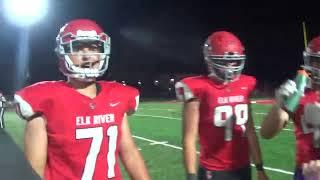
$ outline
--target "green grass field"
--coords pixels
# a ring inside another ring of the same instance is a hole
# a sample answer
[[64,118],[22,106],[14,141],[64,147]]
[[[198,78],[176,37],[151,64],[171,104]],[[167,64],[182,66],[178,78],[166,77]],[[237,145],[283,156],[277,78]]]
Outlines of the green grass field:
[[[142,102],[137,113],[133,116],[129,117],[129,121],[134,138],[144,158],[145,159],[153,180],[184,180],[184,171],[182,163],[181,138],[181,104],[177,103],[163,102]],[[292,172],[294,168],[294,163],[295,143],[292,124],[289,124],[284,131],[281,132],[279,136],[271,140],[264,140],[260,138],[260,142],[262,149],[266,170],[271,180],[287,180],[292,179]],[[8,112],[5,114],[6,122],[6,130],[18,146],[22,148],[23,122],[12,112]],[[254,119],[257,130],[265,113],[269,110],[270,105],[253,104]],[[253,169],[253,179],[256,179],[254,167]],[[124,174],[125,179],[129,179],[124,171]]]

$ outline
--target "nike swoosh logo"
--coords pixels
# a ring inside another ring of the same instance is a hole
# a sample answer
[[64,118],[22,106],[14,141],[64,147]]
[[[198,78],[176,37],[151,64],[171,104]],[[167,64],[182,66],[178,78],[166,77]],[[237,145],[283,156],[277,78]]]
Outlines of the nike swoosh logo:
[[119,102],[115,102],[117,103],[110,103],[109,105],[112,107],[114,107],[118,105],[119,104],[121,103]]

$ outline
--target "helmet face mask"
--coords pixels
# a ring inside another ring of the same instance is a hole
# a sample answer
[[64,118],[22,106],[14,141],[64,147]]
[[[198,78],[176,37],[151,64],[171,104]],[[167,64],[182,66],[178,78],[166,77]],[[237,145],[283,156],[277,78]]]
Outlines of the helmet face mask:
[[98,77],[102,76],[108,68],[108,64],[110,53],[110,37],[104,33],[100,27],[93,21],[85,19],[78,19],[70,22],[62,27],[56,39],[57,43],[56,52],[60,60],[59,64],[59,68],[62,73],[68,77],[74,78],[83,81],[94,81]]
[[219,80],[225,82],[230,82],[238,79],[241,74],[244,67],[244,60],[236,60],[232,61],[218,60],[210,59],[212,60],[206,60],[207,62],[208,68],[210,73],[209,76],[213,76],[217,78]]
[[218,31],[209,36],[205,44],[203,49],[204,57],[205,62],[208,68],[209,73],[209,77],[213,77],[215,79],[225,83],[233,81],[238,79],[241,74],[244,67],[246,58],[244,54],[244,49],[240,41],[236,36],[231,33],[223,31]]
[[304,63],[304,65],[302,66],[306,71],[310,73],[311,83],[314,84],[320,85],[320,36],[318,36],[310,41],[307,48],[306,49],[303,53]]
[[310,78],[311,76],[312,83],[319,84],[320,86],[320,56],[316,56],[309,54],[305,52],[304,53],[304,64],[303,68],[308,72],[310,73]]

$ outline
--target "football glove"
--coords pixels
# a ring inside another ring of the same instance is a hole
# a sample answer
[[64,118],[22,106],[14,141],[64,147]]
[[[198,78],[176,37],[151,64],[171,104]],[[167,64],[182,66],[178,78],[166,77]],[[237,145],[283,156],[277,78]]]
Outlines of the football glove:
[[282,84],[280,86],[275,92],[275,99],[277,103],[280,107],[283,107],[285,99],[291,96],[298,91],[296,85],[296,83],[292,80],[289,79]]

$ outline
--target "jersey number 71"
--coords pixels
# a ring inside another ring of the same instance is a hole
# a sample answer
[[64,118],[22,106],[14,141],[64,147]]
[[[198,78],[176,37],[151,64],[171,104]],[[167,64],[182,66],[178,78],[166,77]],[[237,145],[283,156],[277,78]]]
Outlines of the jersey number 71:
[[[92,128],[76,129],[76,139],[78,140],[83,139],[92,138],[92,140],[90,148],[88,154],[86,158],[86,162],[84,168],[81,180],[91,180],[93,176],[95,168],[97,157],[100,151],[101,145],[104,138],[104,136],[103,127],[96,127]],[[118,132],[118,127],[116,126],[111,126],[107,129],[108,143],[108,149],[107,158],[108,170],[107,174],[108,178],[111,178],[115,176],[114,168],[115,164],[115,155],[116,147]]]

